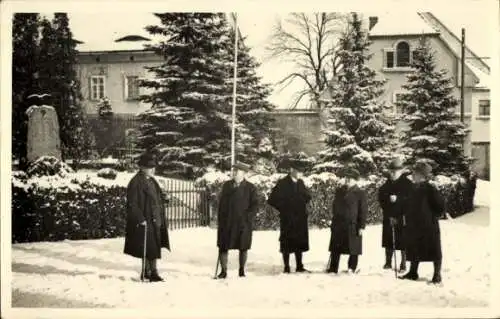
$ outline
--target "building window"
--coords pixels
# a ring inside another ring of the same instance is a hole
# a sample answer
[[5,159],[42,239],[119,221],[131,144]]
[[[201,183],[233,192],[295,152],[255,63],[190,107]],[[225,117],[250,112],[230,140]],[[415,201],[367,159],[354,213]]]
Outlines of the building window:
[[479,116],[490,116],[490,100],[479,100]]
[[394,48],[386,49],[384,51],[385,58],[384,67],[385,69],[408,68],[410,67],[413,59],[413,52],[410,47],[409,43],[405,41],[399,41]]
[[402,92],[395,92],[394,91],[393,96],[394,112],[397,114],[403,114],[405,111],[404,107],[397,103],[400,102],[402,97],[404,93]]
[[105,97],[105,76],[91,76],[90,81],[90,99],[96,101],[100,100]]
[[125,98],[128,100],[138,100],[140,95],[139,92],[139,83],[138,81],[139,77],[137,76],[127,76],[125,79]]
[[410,47],[408,43],[406,42],[399,42],[396,47],[396,66],[399,67],[409,67],[410,65]]

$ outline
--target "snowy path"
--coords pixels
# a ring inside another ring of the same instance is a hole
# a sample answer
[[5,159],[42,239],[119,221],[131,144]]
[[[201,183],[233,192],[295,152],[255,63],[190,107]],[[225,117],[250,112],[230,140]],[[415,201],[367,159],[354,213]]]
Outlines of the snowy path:
[[[164,258],[159,264],[160,271],[168,280],[163,283],[146,284],[130,280],[138,277],[140,261],[122,254],[123,238],[114,239],[44,243],[17,244],[12,246],[13,270],[13,307],[143,307],[147,306],[167,308],[174,307],[257,307],[261,308],[276,307],[283,309],[294,307],[342,307],[346,308],[392,306],[423,307],[482,307],[488,305],[490,281],[489,271],[490,253],[484,245],[488,238],[488,227],[451,220],[441,222],[442,230],[444,259],[443,272],[444,287],[429,286],[425,281],[409,282],[395,280],[393,271],[382,271],[383,252],[380,246],[381,226],[370,226],[365,233],[363,255],[360,259],[360,274],[353,277],[346,275],[334,276],[323,273],[328,255],[326,250],[329,238],[329,229],[311,230],[310,237],[311,251],[305,254],[304,261],[313,274],[282,274],[281,258],[278,252],[278,232],[272,231],[255,232],[253,246],[249,254],[247,279],[237,278],[237,252],[231,253],[229,278],[225,281],[212,280],[216,258],[215,230],[206,228],[171,231],[172,253],[164,252]],[[421,266],[420,275],[428,280],[432,273],[432,265],[428,263]],[[347,259],[341,259],[341,270],[346,268]]]

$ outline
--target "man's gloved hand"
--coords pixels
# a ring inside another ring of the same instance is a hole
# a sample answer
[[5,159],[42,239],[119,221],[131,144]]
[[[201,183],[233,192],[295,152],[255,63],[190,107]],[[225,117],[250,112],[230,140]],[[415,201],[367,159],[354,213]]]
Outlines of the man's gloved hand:
[[388,220],[390,220],[390,224],[393,226],[397,225],[398,223],[397,219],[393,217],[392,217]]

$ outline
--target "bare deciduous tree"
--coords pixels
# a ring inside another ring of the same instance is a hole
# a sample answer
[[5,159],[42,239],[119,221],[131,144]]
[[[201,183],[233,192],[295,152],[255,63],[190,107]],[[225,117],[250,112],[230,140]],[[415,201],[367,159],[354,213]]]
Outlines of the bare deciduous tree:
[[267,49],[272,59],[285,59],[293,62],[295,66],[294,70],[277,83],[282,89],[295,81],[301,81],[304,85],[303,89],[295,93],[290,107],[295,108],[306,96],[317,108],[319,101],[320,93],[325,89],[338,70],[339,66],[337,53],[339,36],[344,30],[347,24],[346,14],[337,13],[326,13],[291,13],[284,21],[278,20],[275,25]]

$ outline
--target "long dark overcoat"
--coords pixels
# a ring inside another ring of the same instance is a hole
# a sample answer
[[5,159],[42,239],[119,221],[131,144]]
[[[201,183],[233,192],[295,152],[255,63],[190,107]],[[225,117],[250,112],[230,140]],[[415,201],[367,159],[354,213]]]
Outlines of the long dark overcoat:
[[[393,240],[392,231],[390,223],[390,218],[396,218],[397,223],[394,227],[395,235],[395,247],[398,251],[404,249],[403,233],[404,229],[403,221],[408,204],[407,204],[412,191],[413,183],[408,179],[407,174],[403,174],[398,179],[394,180],[388,179],[380,188],[378,194],[379,203],[382,209],[383,215],[382,240],[382,247],[393,249]],[[397,197],[396,201],[393,204],[390,200],[390,195],[396,195]]]
[[252,241],[253,223],[258,208],[257,188],[251,183],[244,179],[237,187],[234,180],[224,182],[220,197],[218,213],[218,221],[217,246],[222,250],[238,249],[239,250],[250,250]]
[[333,253],[353,255],[362,255],[362,236],[359,236],[359,230],[365,228],[368,209],[366,193],[357,186],[349,187],[344,186],[338,189],[335,195],[332,207],[332,212],[331,235],[329,247],[329,251]]
[[139,258],[143,257],[145,227],[138,224],[147,221],[146,250],[146,257],[149,259],[156,259],[161,258],[161,248],[164,247],[170,250],[168,228],[164,203],[164,196],[162,196],[161,188],[153,177],[149,177],[140,170],[132,179],[129,183],[127,190],[127,214],[125,240],[124,253]]
[[279,211],[280,223],[280,252],[303,252],[309,250],[308,215],[307,210],[307,205],[311,199],[310,192],[300,178],[295,183],[289,175],[284,178],[279,180],[269,196],[267,203]]
[[406,217],[407,222],[405,232],[407,257],[409,261],[434,261],[442,258],[439,220],[444,212],[445,206],[443,198],[435,187],[426,181],[425,183],[415,184],[410,199]]

